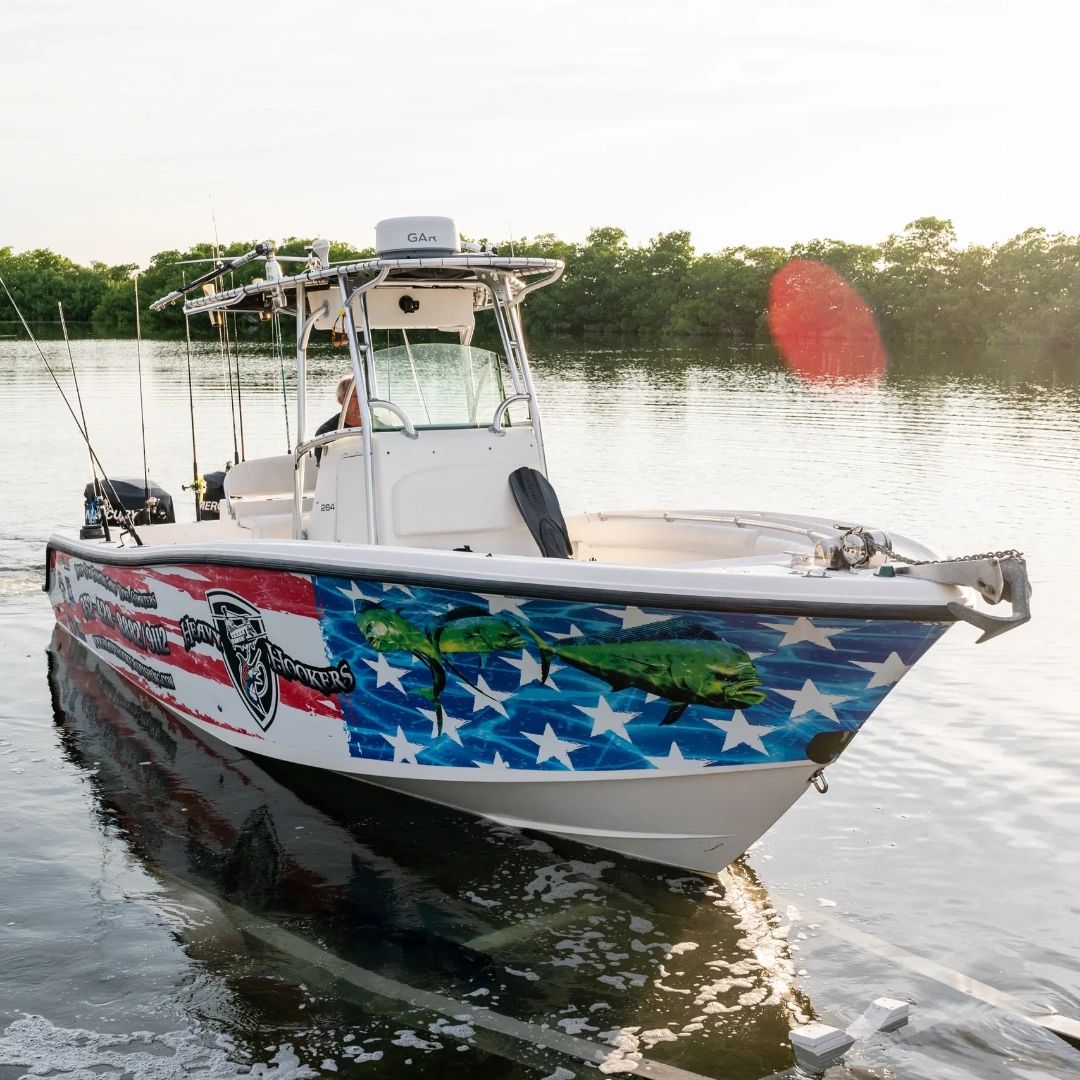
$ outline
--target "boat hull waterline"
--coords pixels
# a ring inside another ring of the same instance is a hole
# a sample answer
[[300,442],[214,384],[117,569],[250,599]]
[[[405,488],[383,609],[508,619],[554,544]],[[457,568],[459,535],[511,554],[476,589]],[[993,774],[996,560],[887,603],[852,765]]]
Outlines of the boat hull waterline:
[[718,872],[764,833],[804,793],[812,776],[837,756],[897,682],[952,623],[937,607],[924,618],[821,614],[679,607],[663,596],[618,603],[571,595],[535,596],[527,588],[478,591],[465,580],[451,587],[372,579],[370,572],[305,572],[208,560],[121,564],[96,557],[92,544],[49,548],[47,586],[59,625],[115,670],[193,725],[242,750],[344,774],[518,827],[540,830],[645,859],[706,873]]

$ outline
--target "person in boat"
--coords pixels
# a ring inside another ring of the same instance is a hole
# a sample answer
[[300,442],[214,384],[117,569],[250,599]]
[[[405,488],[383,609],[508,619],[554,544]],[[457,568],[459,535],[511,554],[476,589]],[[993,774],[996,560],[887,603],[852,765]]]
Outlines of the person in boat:
[[[349,399],[349,403],[345,413],[344,422],[340,425],[344,428],[358,428],[362,425],[357,394],[353,393]],[[343,405],[353,386],[353,375],[342,376],[338,384],[336,394],[339,406]],[[339,411],[325,421],[315,432],[316,436],[328,433],[338,429],[341,418],[341,408]],[[314,451],[317,464],[320,460],[323,448],[318,446]]]

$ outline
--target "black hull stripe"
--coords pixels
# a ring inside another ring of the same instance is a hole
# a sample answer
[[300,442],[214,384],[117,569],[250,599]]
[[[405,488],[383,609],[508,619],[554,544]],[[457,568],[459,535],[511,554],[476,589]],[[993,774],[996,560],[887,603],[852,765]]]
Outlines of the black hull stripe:
[[145,567],[193,564],[261,569],[454,590],[544,599],[571,599],[603,604],[644,607],[662,607],[721,613],[745,613],[885,621],[909,621],[953,623],[958,619],[943,605],[891,605],[775,600],[642,592],[486,579],[357,567],[349,568],[312,560],[303,561],[271,555],[257,558],[217,551],[169,556],[167,548],[147,545],[124,553],[84,547],[60,537],[48,541],[44,590],[49,591],[50,551],[57,550],[89,562],[122,567]]

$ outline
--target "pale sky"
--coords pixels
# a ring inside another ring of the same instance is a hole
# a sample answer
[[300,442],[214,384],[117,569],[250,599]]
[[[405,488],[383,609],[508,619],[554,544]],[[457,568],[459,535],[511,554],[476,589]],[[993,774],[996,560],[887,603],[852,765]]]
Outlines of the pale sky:
[[875,243],[920,215],[952,218],[963,243],[1001,241],[1031,225],[1080,234],[1080,128],[1076,68],[1080,10],[1071,2],[976,0],[754,0],[699,2],[610,0],[532,0],[527,4],[433,0],[321,0],[309,3],[139,0],[0,0],[0,246],[52,248],[79,261],[146,262],[152,253],[211,238],[211,200],[222,240],[323,236],[366,245],[382,217],[414,213],[452,215],[464,233],[496,239],[547,232],[578,241],[595,225],[621,225],[637,244],[664,230],[689,229],[698,251],[822,238]]

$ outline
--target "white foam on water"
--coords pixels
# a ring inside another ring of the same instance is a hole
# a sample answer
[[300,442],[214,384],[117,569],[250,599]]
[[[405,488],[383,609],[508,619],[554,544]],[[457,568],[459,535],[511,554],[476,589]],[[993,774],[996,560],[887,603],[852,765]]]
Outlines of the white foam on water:
[[[429,1029],[433,1035],[465,1040],[475,1036],[475,1029],[467,1023],[463,1022],[452,1024],[445,1018],[441,1018],[429,1025]],[[465,1017],[455,1017],[460,1021],[466,1019]]]
[[365,1051],[359,1046],[347,1047],[342,1056],[349,1058],[351,1063],[362,1063],[380,1061],[383,1057],[383,1050],[371,1051]]
[[578,1035],[583,1032],[598,1031],[597,1027],[588,1023],[584,1017],[576,1016],[572,1016],[557,1020],[557,1025],[570,1035]]
[[523,978],[530,982],[539,981],[540,977],[537,973],[529,969],[516,969],[507,965],[504,968],[509,974]]
[[408,1048],[429,1051],[439,1050],[443,1048],[441,1043],[435,1040],[425,1040],[419,1037],[413,1029],[400,1029],[395,1032],[397,1037],[391,1041],[395,1045]]
[[671,946],[667,955],[668,958],[698,949],[699,947],[698,943],[690,941],[676,943]]
[[525,886],[524,899],[532,899],[538,897],[542,902],[549,903],[587,893],[582,899],[600,900],[592,891],[606,869],[613,867],[614,863],[602,860],[593,863],[576,860],[571,860],[565,863],[554,864],[538,870],[534,879]]
[[289,1043],[267,1049],[276,1051],[266,1063],[237,1062],[229,1054],[237,1051],[215,1039],[212,1046],[191,1031],[156,1033],[144,1031],[110,1035],[77,1028],[62,1028],[40,1015],[28,1015],[12,1022],[0,1036],[0,1066],[24,1067],[27,1077],[44,1076],[57,1079],[84,1080],[112,1069],[113,1080],[174,1080],[178,1075],[196,1074],[205,1080],[233,1080],[240,1077],[256,1077],[262,1080],[317,1080],[319,1073],[301,1062]]
[[470,890],[465,893],[466,898],[476,905],[488,908],[501,906],[502,902],[494,899],[487,899],[480,896],[475,892]]
[[650,1050],[657,1044],[663,1042],[673,1042],[677,1041],[677,1035],[668,1028],[649,1029],[640,1033],[640,1039],[644,1044],[646,1050]]

